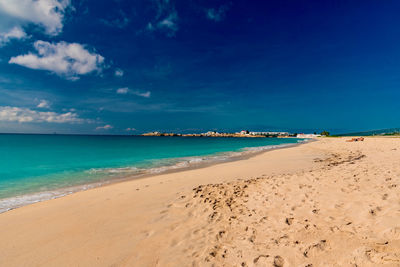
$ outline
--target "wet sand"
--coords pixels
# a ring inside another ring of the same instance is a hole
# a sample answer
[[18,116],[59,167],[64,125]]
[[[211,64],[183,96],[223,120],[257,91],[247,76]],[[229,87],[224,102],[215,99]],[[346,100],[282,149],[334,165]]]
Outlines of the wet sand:
[[271,151],[247,159],[210,166],[200,169],[188,170],[118,183],[27,206],[0,214],[0,266],[227,266],[400,266],[400,138],[366,138],[364,142],[345,142],[346,138],[322,138],[317,142],[308,143],[299,146]]

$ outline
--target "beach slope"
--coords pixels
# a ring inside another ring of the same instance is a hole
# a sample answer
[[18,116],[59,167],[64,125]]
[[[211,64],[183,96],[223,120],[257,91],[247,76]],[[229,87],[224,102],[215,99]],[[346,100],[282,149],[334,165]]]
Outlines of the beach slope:
[[127,181],[81,192],[57,199],[34,204],[0,214],[0,266],[6,266],[235,266],[400,266],[400,138],[367,138],[362,142],[348,142],[343,138],[322,138],[317,141],[294,147],[270,151],[247,159],[136,180]]

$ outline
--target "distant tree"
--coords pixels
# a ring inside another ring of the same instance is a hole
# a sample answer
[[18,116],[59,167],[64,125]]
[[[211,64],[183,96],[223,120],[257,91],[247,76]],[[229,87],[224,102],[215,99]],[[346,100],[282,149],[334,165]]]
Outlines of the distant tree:
[[328,131],[324,131],[320,133],[322,134],[320,135],[325,136],[330,136],[330,133]]

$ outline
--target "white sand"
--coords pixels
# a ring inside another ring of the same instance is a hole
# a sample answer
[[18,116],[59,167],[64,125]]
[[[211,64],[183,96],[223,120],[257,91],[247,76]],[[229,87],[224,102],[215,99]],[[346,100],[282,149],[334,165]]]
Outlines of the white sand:
[[342,138],[326,138],[319,141],[295,147],[272,151],[244,160],[220,164],[200,169],[162,175],[110,185],[35,204],[0,214],[0,266],[213,266],[311,266],[400,266],[400,138],[367,138],[364,142],[348,143]]

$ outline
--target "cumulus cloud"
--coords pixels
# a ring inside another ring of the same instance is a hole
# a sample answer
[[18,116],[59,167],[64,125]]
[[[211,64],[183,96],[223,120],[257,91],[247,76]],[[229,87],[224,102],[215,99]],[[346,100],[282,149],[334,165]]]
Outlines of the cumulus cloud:
[[115,127],[111,126],[113,125],[106,124],[108,125],[100,126],[96,127],[96,130],[109,130]]
[[218,8],[211,8],[206,10],[206,17],[211,20],[218,22],[223,20],[224,18],[225,20],[226,12],[229,10],[230,6],[231,5],[223,5]]
[[151,92],[149,91],[144,92],[136,90],[134,91],[131,90],[127,87],[123,87],[125,88],[120,88],[116,90],[116,93],[119,94],[131,94],[142,97],[147,98],[149,98],[151,96]]
[[73,80],[79,79],[79,75],[84,75],[95,71],[99,72],[103,69],[104,57],[98,54],[90,52],[83,45],[76,43],[69,43],[63,42],[55,43],[51,43],[39,40],[34,43],[34,47],[38,53],[36,54],[30,53],[13,57],[9,61],[10,64],[17,64],[28,68],[40,70],[46,70],[68,79]]
[[116,90],[117,94],[127,94],[129,90],[127,87],[123,87],[125,88],[120,88]]
[[114,75],[118,77],[122,77],[124,75],[124,71],[121,69],[116,69]]
[[37,108],[50,108],[50,103],[46,100],[40,100],[39,105],[38,103]]
[[6,32],[0,32],[0,47],[6,44],[13,39],[23,39],[27,37],[26,33],[25,33],[21,27],[15,26],[8,31]]
[[136,129],[134,128],[126,128],[126,131],[136,131]]
[[79,118],[78,114],[70,112],[64,113],[48,112],[44,112],[33,110],[28,108],[24,108],[7,106],[2,106],[0,109],[0,121],[25,123],[27,122],[36,123],[40,122],[57,123],[78,123],[91,122],[85,119]]
[[1,17],[0,21],[4,25],[22,26],[31,23],[41,26],[45,31],[46,34],[51,35],[56,35],[62,32],[64,15],[70,4],[70,0],[0,0],[0,7]]

